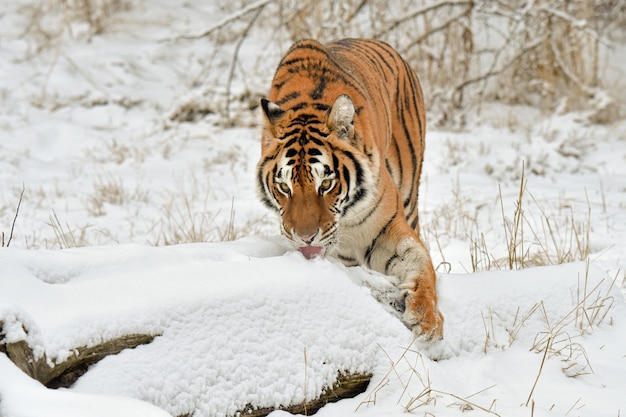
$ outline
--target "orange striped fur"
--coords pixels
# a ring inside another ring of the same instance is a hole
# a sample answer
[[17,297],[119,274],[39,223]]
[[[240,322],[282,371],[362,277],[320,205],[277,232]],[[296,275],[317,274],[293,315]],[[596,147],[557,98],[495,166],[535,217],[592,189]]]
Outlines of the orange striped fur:
[[257,172],[257,185],[262,201],[281,216],[281,233],[307,257],[328,254],[349,265],[362,265],[386,274],[399,276],[405,296],[404,322],[417,334],[433,341],[443,337],[443,317],[437,308],[436,277],[430,257],[419,236],[418,213],[418,190],[423,157],[426,122],[422,91],[417,76],[404,60],[389,45],[378,41],[359,39],[345,39],[326,45],[310,40],[300,41],[292,46],[280,63],[274,77],[268,99],[261,101],[265,123],[262,135],[262,153]]

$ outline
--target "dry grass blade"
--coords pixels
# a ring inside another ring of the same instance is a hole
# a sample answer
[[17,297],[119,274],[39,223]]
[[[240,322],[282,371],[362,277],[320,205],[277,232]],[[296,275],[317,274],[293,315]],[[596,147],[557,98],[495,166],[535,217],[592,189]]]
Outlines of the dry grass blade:
[[406,347],[403,351],[401,355],[398,359],[394,361],[391,357],[386,351],[380,344],[378,345],[382,352],[383,352],[390,362],[390,367],[386,374],[382,377],[378,384],[370,392],[363,401],[362,400],[356,408],[354,412],[358,411],[361,406],[366,405],[376,405],[376,397],[378,392],[382,389],[389,384],[390,378],[391,375],[395,374],[397,378],[401,380],[401,376],[396,368],[399,362],[403,361],[405,357],[411,350],[412,343]]
[[4,231],[1,235],[1,243],[0,247],[9,247],[11,243],[14,233],[14,231],[19,212],[23,198],[24,193],[25,191],[25,187],[23,183],[19,198],[14,217],[12,223],[8,240],[5,246],[4,235]]
[[545,348],[543,357],[542,358],[538,372],[530,392],[526,403],[526,407],[528,407],[529,403],[531,402],[532,396],[536,387],[543,369],[548,352],[550,348],[552,339],[548,338]]
[[[371,390],[367,396],[356,408],[355,413],[362,405],[376,405],[376,396],[382,389],[390,384],[392,374],[396,377],[403,388],[398,399],[398,404],[402,403],[404,398],[409,395],[403,407],[405,411],[411,413],[421,407],[436,403],[440,399],[448,397],[454,401],[448,406],[458,406],[462,411],[479,410],[490,415],[501,417],[498,413],[492,410],[496,400],[493,400],[490,407],[485,407],[469,399],[487,391],[496,385],[491,386],[478,391],[468,396],[462,396],[433,388],[428,369],[420,352],[412,347],[416,340],[415,338],[407,347],[403,349],[399,357],[395,360],[379,345],[381,349],[390,362],[390,368],[377,385]],[[411,381],[417,381],[418,390],[417,394],[410,394],[410,390],[417,386]],[[415,355],[413,359],[409,358],[409,354]],[[404,364],[406,368],[400,368],[400,364]],[[424,415],[433,415],[427,411]]]
[[86,240],[86,230],[92,226],[90,225],[86,225],[77,229],[72,229],[67,222],[64,227],[53,209],[49,218],[50,222],[47,224],[51,226],[55,234],[56,242],[60,249],[85,246]]

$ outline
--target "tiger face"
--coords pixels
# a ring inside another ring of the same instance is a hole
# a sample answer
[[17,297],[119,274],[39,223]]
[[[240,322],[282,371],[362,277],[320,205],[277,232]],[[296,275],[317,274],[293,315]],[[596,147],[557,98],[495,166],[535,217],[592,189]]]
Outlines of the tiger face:
[[354,124],[355,109],[352,100],[346,95],[340,95],[330,109],[326,106],[311,106],[311,111],[306,118],[301,112],[296,118],[293,111],[284,111],[276,104],[263,99],[262,104],[266,124],[263,145],[263,156],[259,164],[258,188],[263,202],[279,213],[281,221],[281,232],[305,257],[322,256],[336,247],[340,239],[341,220],[368,202],[368,189],[372,186],[370,161],[362,152],[355,137]]

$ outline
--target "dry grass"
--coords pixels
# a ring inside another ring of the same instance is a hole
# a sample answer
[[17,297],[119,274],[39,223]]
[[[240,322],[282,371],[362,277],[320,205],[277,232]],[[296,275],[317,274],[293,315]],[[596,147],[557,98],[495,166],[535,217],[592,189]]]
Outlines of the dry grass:
[[64,38],[77,39],[88,39],[97,34],[103,33],[111,23],[115,14],[131,7],[131,1],[127,0],[42,0],[24,7],[29,16],[28,25],[24,29],[23,37],[32,40],[32,56],[44,50],[57,48]]
[[[598,326],[604,323],[613,304],[614,300],[611,294],[619,274],[606,287],[604,279],[592,287],[589,283],[589,262],[587,262],[584,277],[578,277],[578,287],[572,308],[555,322],[550,321],[544,301],[537,302],[522,314],[518,311],[511,326],[507,330],[509,336],[508,347],[517,341],[520,332],[530,318],[538,315],[544,324],[545,330],[541,331],[536,334],[530,350],[539,353],[543,353],[546,358],[556,358],[561,361],[564,374],[569,377],[575,377],[593,372],[590,362],[583,345],[575,340],[590,333]],[[493,324],[492,320],[487,320],[485,325],[486,333],[486,339],[485,346],[501,348],[505,345],[494,345],[489,330],[489,323]],[[600,288],[604,285],[606,289],[603,293]]]
[[114,138],[104,140],[96,146],[85,149],[85,158],[93,163],[99,164],[114,163],[119,165],[125,162],[130,161],[142,163],[152,154],[153,150],[148,146],[139,145],[140,141],[119,141]]
[[50,216],[48,225],[53,229],[56,240],[52,242],[46,242],[46,247],[55,247],[62,249],[87,246],[88,245],[87,234],[87,230],[93,226],[89,225],[85,225],[81,227],[71,227],[69,223],[62,224],[55,211],[53,210]]
[[[172,195],[169,201],[161,207],[160,221],[153,227],[158,231],[155,238],[148,243],[155,245],[168,245],[184,243],[230,241],[254,234],[258,234],[260,229],[266,226],[268,220],[257,216],[247,220],[242,224],[237,224],[236,217],[235,198],[231,197],[228,201],[228,205],[223,204],[225,197],[218,197],[216,191],[212,188],[211,183],[204,182],[193,174],[189,179],[182,180],[178,192]],[[228,206],[227,210],[222,208]]]
[[[511,326],[505,326],[509,336],[508,341],[496,341],[495,318],[500,322],[509,320],[495,311],[481,312],[485,330],[484,354],[488,354],[489,348],[504,349],[520,342],[520,331],[533,319],[543,323],[545,329],[536,333],[529,349],[541,356],[537,372],[531,384],[525,406],[531,408],[531,416],[534,411],[534,395],[546,362],[552,360],[559,360],[564,375],[571,378],[593,373],[593,368],[584,346],[579,340],[583,335],[591,333],[594,329],[604,323],[613,304],[612,290],[617,280],[617,276],[607,285],[603,280],[592,286],[589,282],[589,261],[583,277],[579,275],[579,283],[572,308],[555,321],[550,320],[544,301],[537,302],[523,313],[518,309]],[[457,408],[463,411],[479,411],[481,414],[499,416],[495,408],[497,398],[487,405],[475,401],[471,398],[494,387],[492,385],[471,395],[463,396],[435,388],[429,376],[429,372],[421,352],[414,345],[414,341],[401,352],[398,358],[393,358],[380,346],[390,363],[389,369],[376,385],[369,389],[367,395],[355,411],[364,406],[376,406],[378,394],[394,380],[398,381],[403,389],[400,394],[398,400],[406,412],[414,412],[421,407],[438,404],[445,401],[447,407]],[[426,411],[424,415],[434,415]]]
[[[527,181],[522,167],[518,198],[514,201],[515,208],[512,216],[508,217],[505,213],[502,193],[499,194],[507,255],[501,258],[481,252],[484,260],[487,255],[491,260],[488,267],[519,269],[534,266],[563,264],[569,262],[587,260],[590,253],[589,241],[591,212],[591,207],[588,200],[586,218],[582,221],[577,219],[571,205],[562,203],[558,204],[557,213],[548,213],[544,207],[527,189]],[[537,213],[530,215],[526,207],[529,203],[525,202],[527,195],[532,203],[532,207]],[[479,270],[481,266],[477,263],[472,265],[474,270]]]
[[[447,407],[459,409],[463,412],[468,411],[480,411],[483,415],[501,416],[494,410],[496,399],[488,406],[479,404],[471,398],[492,388],[488,387],[468,396],[462,396],[434,388],[422,354],[413,347],[413,342],[404,349],[399,357],[394,359],[381,347],[390,363],[390,368],[377,385],[371,389],[365,399],[359,403],[355,412],[364,406],[375,406],[378,394],[389,384],[392,378],[397,379],[403,388],[397,402],[403,406],[405,412],[413,413],[421,407],[435,405],[439,402],[446,401]],[[428,413],[424,415],[433,415]]]
[[106,204],[120,206],[134,202],[149,203],[149,191],[140,189],[138,185],[134,191],[131,191],[125,186],[122,178],[114,177],[111,175],[99,175],[94,182],[93,192],[88,196],[86,206],[87,210],[90,215],[96,217],[106,215]]
[[[443,248],[447,241],[455,239],[469,242],[469,254],[471,265],[465,270],[473,272],[497,269],[509,269],[513,270],[536,266],[555,265],[576,261],[586,261],[591,253],[590,243],[591,223],[591,203],[587,200],[585,213],[575,210],[573,203],[565,199],[546,199],[542,201],[529,191],[524,167],[522,167],[512,212],[507,211],[509,205],[500,186],[494,199],[499,207],[495,210],[482,200],[477,201],[460,186],[458,179],[453,182],[450,192],[451,199],[429,212],[433,213],[421,230],[426,242],[430,242],[431,250],[434,243],[444,264],[448,264]],[[494,218],[499,210],[500,221]],[[502,230],[497,230],[498,221]]]

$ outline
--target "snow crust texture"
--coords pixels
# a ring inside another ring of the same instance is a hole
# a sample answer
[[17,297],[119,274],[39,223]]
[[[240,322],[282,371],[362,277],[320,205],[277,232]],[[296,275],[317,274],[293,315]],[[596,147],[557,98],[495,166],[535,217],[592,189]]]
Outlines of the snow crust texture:
[[[55,407],[67,398],[67,415],[82,412],[84,403],[140,410],[147,415],[163,415],[230,416],[250,404],[260,407],[276,407],[313,399],[336,380],[338,370],[374,374],[368,391],[357,398],[322,408],[322,415],[343,406],[371,416],[403,411],[399,403],[410,401],[404,394],[394,400],[394,386],[407,385],[406,395],[417,393],[418,374],[452,393],[494,385],[502,404],[518,416],[528,411],[518,405],[522,399],[506,373],[519,374],[528,392],[541,355],[530,351],[534,343],[578,306],[582,298],[610,298],[613,304],[602,324],[581,339],[576,336],[576,320],[565,327],[567,335],[592,348],[611,342],[612,349],[626,346],[623,335],[610,340],[624,325],[624,302],[619,291],[611,287],[611,280],[602,270],[580,263],[510,272],[487,272],[469,275],[439,274],[440,306],[446,318],[444,341],[434,346],[412,341],[412,335],[389,306],[395,296],[391,279],[359,268],[346,268],[331,259],[306,260],[298,251],[288,251],[275,239],[249,238],[229,243],[184,245],[162,248],[137,245],[75,249],[59,251],[11,249],[0,251],[0,316],[5,341],[27,340],[36,352],[45,353],[51,360],[62,361],[73,349],[131,333],[159,334],[152,343],[109,356],[94,366],[69,390],[50,391],[27,377],[0,354],[0,409],[4,415],[15,416],[34,407]],[[617,394],[623,385],[618,375],[626,369],[623,359],[593,375],[579,363],[573,363],[586,375],[570,379],[564,370],[568,357],[554,353],[546,377],[567,387],[565,396],[584,395],[579,384],[588,385],[585,391],[598,389],[599,380],[607,397],[615,393],[612,410],[620,409]],[[394,367],[398,377],[390,378],[390,362]],[[33,395],[34,401],[23,402],[24,395]],[[490,369],[491,363],[511,369]],[[103,409],[82,415],[102,415]],[[368,403],[375,393],[379,404]],[[594,416],[600,408],[588,406]],[[376,386],[383,381],[384,391]]]

